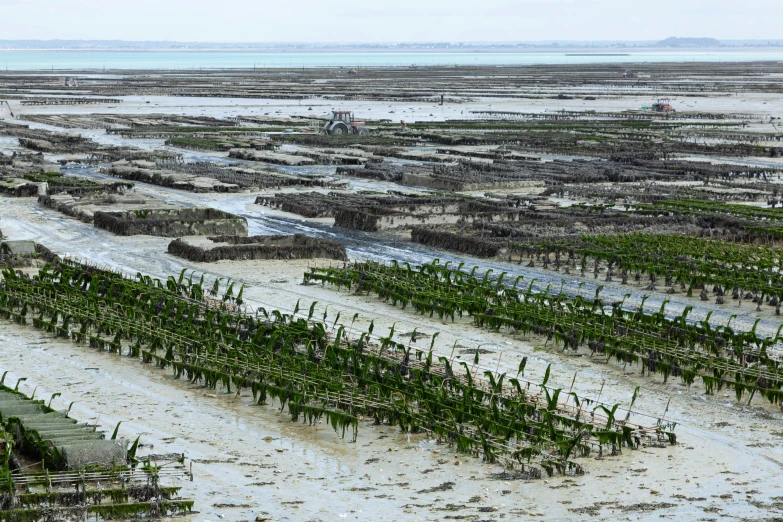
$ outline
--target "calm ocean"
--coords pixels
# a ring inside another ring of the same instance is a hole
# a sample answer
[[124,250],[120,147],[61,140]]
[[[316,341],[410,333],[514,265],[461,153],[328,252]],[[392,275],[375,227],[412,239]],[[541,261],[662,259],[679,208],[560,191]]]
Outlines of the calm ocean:
[[783,49],[765,49],[756,51],[691,50],[687,51],[641,51],[637,52],[622,50],[591,53],[583,50],[547,52],[290,52],[228,51],[34,51],[0,50],[0,70],[37,70],[184,69],[231,68],[288,68],[330,66],[355,67],[368,66],[451,65],[509,65],[659,62],[721,62],[783,60]]

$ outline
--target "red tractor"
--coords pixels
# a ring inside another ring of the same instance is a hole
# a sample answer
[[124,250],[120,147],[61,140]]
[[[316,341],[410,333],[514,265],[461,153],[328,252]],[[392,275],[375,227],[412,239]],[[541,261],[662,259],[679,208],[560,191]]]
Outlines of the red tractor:
[[676,112],[671,105],[669,98],[662,98],[658,99],[657,103],[653,104],[652,107],[653,111],[658,112]]
[[365,126],[365,122],[354,120],[353,116],[351,111],[333,111],[329,120],[322,130],[329,135],[340,135],[349,134],[368,135],[369,131]]

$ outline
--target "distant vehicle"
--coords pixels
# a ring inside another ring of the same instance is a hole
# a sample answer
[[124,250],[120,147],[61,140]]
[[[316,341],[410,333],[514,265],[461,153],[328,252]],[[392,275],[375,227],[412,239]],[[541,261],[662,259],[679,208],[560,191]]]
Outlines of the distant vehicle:
[[365,128],[365,122],[355,120],[351,111],[333,111],[329,120],[322,130],[329,135],[341,135],[348,134],[369,135],[369,129]]
[[637,77],[636,73],[630,70],[626,70],[623,74],[623,78],[633,78]]
[[355,69],[350,69],[347,73],[347,74],[352,75],[357,75],[358,73],[359,72]]
[[671,105],[669,98],[659,98],[656,103],[652,105],[652,110],[656,112],[676,112]]

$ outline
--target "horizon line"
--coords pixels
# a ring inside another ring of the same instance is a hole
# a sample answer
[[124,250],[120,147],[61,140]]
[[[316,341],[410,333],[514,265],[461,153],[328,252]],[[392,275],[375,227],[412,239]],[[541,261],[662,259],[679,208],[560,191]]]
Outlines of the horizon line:
[[758,42],[783,41],[783,37],[779,38],[755,38],[751,39],[733,38],[722,39],[714,37],[676,37],[670,36],[658,39],[642,39],[638,40],[620,39],[554,39],[532,40],[411,40],[389,41],[229,41],[181,40],[171,40],[151,39],[139,40],[117,39],[84,39],[54,38],[0,39],[0,42],[58,42],[101,43],[116,42],[140,44],[147,43],[190,44],[206,44],[213,45],[217,44],[238,45],[396,45],[429,44],[482,45],[500,45],[537,44],[568,43],[656,43],[671,39],[682,40],[715,40],[719,42]]

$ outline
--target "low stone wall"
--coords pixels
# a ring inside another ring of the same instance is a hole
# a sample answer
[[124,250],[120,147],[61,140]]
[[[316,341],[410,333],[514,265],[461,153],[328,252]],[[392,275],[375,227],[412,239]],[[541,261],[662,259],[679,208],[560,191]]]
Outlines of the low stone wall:
[[344,246],[335,242],[313,238],[298,234],[293,236],[255,236],[249,237],[227,236],[209,237],[212,241],[220,243],[231,243],[227,245],[222,245],[206,248],[190,244],[180,239],[176,239],[169,244],[167,253],[195,262],[213,262],[221,260],[243,260],[300,259],[323,258],[341,260],[348,260]]
[[54,196],[46,195],[40,195],[38,198],[38,203],[45,207],[53,209],[66,215],[80,220],[84,222],[90,223],[93,221],[93,217],[81,211],[75,203],[75,199],[68,195],[58,195]]
[[0,193],[6,196],[19,197],[36,197],[39,193],[39,184],[20,179],[12,178],[7,178],[3,179],[0,179]]
[[247,235],[248,231],[246,219],[219,210],[208,208],[197,208],[195,209],[163,209],[141,210],[118,212],[109,212],[97,211],[94,216],[94,225],[118,235],[138,235],[142,234],[166,237],[177,237],[195,235]]
[[429,188],[446,192],[460,192],[480,190],[515,189],[543,185],[543,182],[532,180],[517,180],[503,181],[469,182],[451,179],[441,176],[434,176],[430,174],[404,173],[400,182],[405,185]]
[[335,214],[335,226],[371,232],[379,231],[380,227],[379,224],[382,216],[395,213],[393,211],[388,212],[381,208],[362,208],[360,209],[344,209],[338,210]]
[[454,252],[458,252],[484,258],[495,257],[499,252],[501,247],[499,244],[451,232],[445,232],[425,227],[413,227],[411,234],[412,241],[429,246]]
[[[60,262],[60,258],[49,249],[43,245],[29,241],[2,241],[0,244],[0,265],[10,267],[22,267],[39,266],[45,263],[55,264]],[[0,234],[1,239],[3,234]]]
[[61,258],[47,247],[43,245],[36,243],[35,246],[36,253],[40,256],[40,258],[49,263],[55,264],[60,262]]
[[463,182],[453,181],[435,178],[427,174],[404,173],[402,177],[402,184],[406,185],[424,187],[447,192],[456,192],[466,190]]
[[370,206],[355,208],[345,208],[335,211],[335,226],[371,232],[389,229],[410,228],[414,226],[439,225],[445,225],[457,223],[469,223],[479,220],[509,222],[519,221],[519,212],[515,210],[501,211],[496,207],[472,201],[465,201],[453,206],[439,205],[425,205],[421,207],[412,205],[407,208],[397,207]]
[[133,166],[115,166],[103,169],[103,173],[124,179],[166,187],[195,192],[236,192],[240,189],[239,185],[232,183],[225,183],[207,176],[202,176],[166,170],[158,170]]

